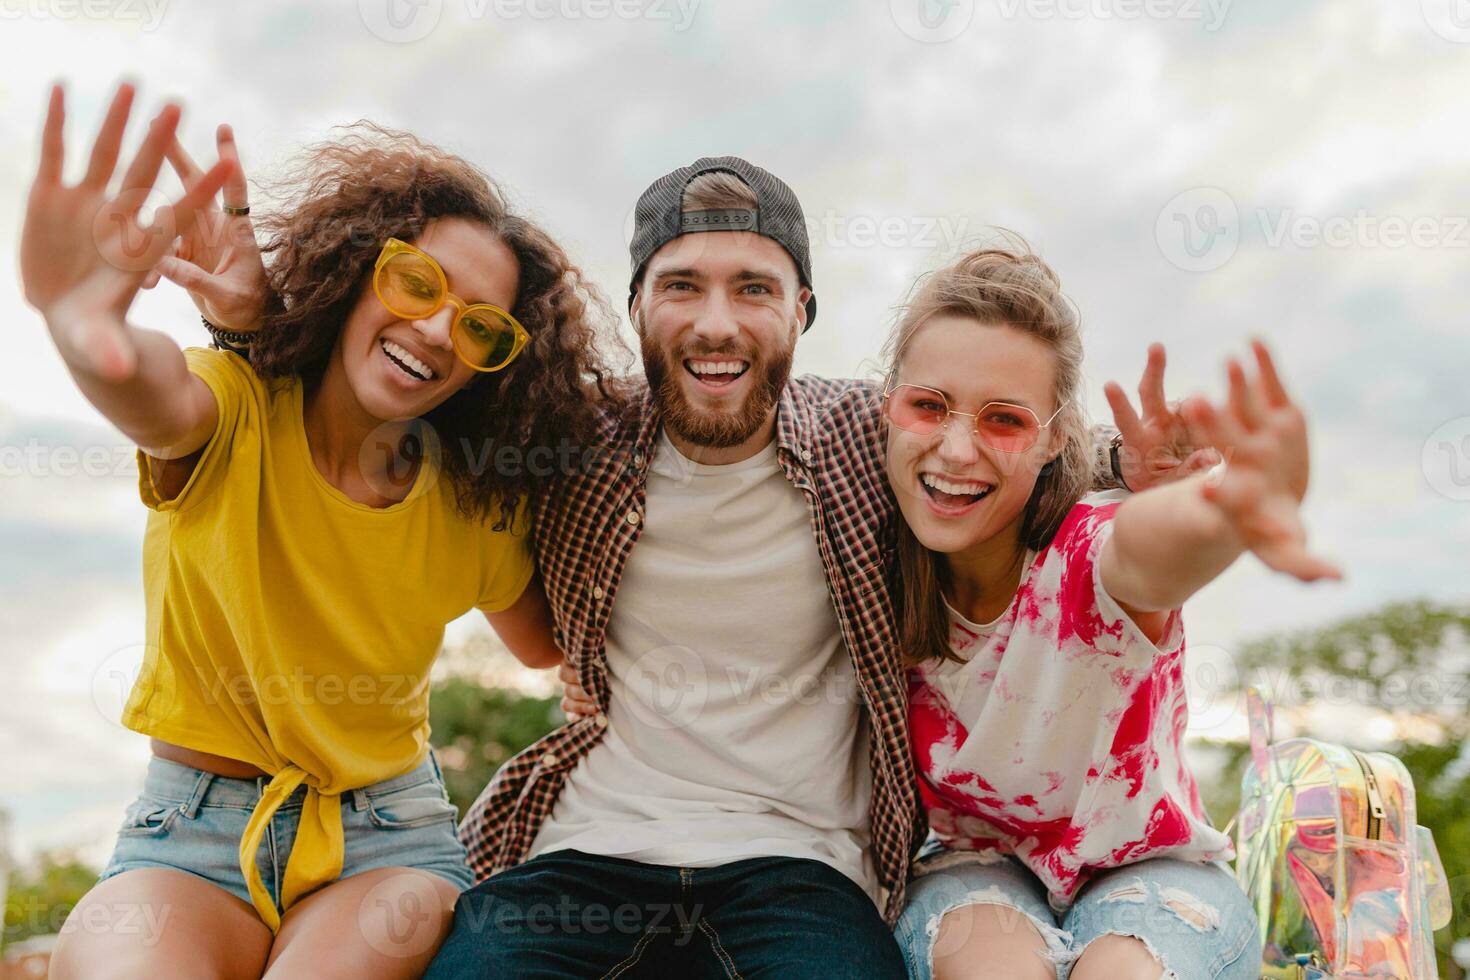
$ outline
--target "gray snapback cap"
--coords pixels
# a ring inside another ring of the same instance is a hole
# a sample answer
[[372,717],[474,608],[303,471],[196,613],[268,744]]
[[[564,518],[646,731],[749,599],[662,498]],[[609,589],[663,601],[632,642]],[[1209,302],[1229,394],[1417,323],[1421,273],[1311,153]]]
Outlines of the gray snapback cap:
[[[644,191],[636,204],[634,233],[630,244],[631,274],[629,300],[630,306],[646,263],[664,244],[684,234],[715,231],[754,231],[781,244],[796,263],[801,284],[812,290],[808,233],[801,206],[792,190],[779,178],[737,156],[706,157],[659,178]],[[750,187],[758,201],[755,209],[725,209],[683,212],[684,190],[693,179],[712,170],[733,173]],[[816,317],[815,291],[808,301],[806,329],[810,328]]]

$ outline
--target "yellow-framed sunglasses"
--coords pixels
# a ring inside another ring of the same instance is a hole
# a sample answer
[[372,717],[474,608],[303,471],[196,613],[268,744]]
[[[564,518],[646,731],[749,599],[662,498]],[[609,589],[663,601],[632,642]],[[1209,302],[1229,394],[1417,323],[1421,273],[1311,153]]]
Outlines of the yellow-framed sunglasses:
[[479,372],[493,372],[504,368],[516,358],[530,340],[530,335],[511,313],[495,305],[485,303],[467,304],[448,290],[447,278],[441,266],[428,254],[408,243],[392,237],[386,241],[374,266],[373,287],[380,302],[393,314],[405,319],[425,319],[437,313],[447,301],[458,310],[451,329],[451,340],[456,356],[469,367]]

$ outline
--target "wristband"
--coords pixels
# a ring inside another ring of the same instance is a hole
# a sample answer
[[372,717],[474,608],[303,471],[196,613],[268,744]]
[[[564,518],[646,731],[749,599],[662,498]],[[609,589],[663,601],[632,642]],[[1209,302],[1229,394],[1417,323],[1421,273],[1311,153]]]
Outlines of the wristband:
[[253,338],[252,334],[248,332],[228,330],[215,325],[202,316],[202,321],[212,338],[215,349],[225,350],[241,356],[248,356],[248,348]]
[[1121,431],[1113,437],[1109,444],[1109,458],[1111,471],[1123,489],[1131,491],[1123,474],[1120,459],[1120,451],[1123,440]]

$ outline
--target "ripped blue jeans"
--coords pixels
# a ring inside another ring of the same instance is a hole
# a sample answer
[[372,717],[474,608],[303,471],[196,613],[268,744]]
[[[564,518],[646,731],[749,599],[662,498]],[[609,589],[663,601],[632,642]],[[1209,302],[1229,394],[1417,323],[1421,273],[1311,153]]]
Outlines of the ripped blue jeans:
[[[1055,967],[1057,980],[1066,980],[1089,942],[1104,935],[1115,934],[1138,938],[1161,965],[1162,980],[1255,980],[1260,976],[1261,946],[1254,913],[1234,876],[1224,866],[1155,858],[1095,875],[1081,890],[1072,906],[1059,916],[1049,905],[1045,886],[1018,859],[1008,856],[977,864],[978,856],[947,852],[931,840],[916,862],[916,877],[909,885],[906,907],[895,930],[911,980],[933,980],[935,957],[942,959],[963,944],[966,937],[948,933],[940,943],[940,923],[946,913],[971,905],[996,905],[1027,917],[1044,939],[1047,950],[1037,953]],[[987,976],[981,963],[972,974],[959,973],[950,962],[949,974]]]

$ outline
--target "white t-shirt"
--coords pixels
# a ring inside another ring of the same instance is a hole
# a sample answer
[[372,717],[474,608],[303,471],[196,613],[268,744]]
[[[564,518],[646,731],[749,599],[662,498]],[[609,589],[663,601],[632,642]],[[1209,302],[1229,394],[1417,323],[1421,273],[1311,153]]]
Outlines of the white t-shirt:
[[572,770],[550,817],[533,842],[528,857],[564,848],[662,865],[711,867],[749,858],[779,856],[819,860],[849,876],[876,900],[878,884],[868,849],[870,796],[869,737],[854,667],[844,647],[805,499],[781,470],[774,443],[747,461],[716,467],[688,461],[664,435],[648,476],[645,526],[622,574],[607,633],[610,703],[605,737]]

